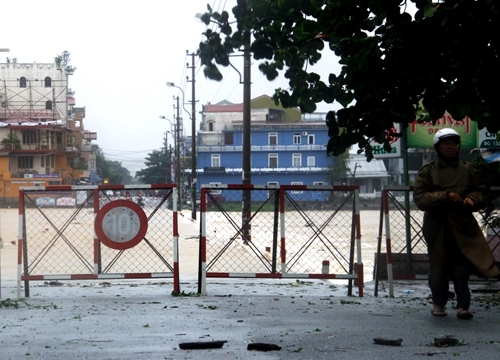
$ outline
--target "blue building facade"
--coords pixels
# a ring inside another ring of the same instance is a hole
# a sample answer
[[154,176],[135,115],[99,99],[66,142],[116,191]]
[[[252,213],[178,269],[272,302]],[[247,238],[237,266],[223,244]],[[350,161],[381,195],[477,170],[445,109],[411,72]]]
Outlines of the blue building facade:
[[[326,155],[326,145],[328,141],[327,127],[324,120],[303,119],[298,111],[298,121],[297,114],[287,115],[283,109],[254,108],[252,110],[251,135],[251,183],[257,185],[328,185],[328,172],[333,164],[334,159]],[[242,184],[243,133],[242,112],[236,104],[224,105],[228,111],[224,112],[224,106],[215,107],[208,120],[205,112],[202,130],[198,132],[197,147],[197,189],[206,184]]]

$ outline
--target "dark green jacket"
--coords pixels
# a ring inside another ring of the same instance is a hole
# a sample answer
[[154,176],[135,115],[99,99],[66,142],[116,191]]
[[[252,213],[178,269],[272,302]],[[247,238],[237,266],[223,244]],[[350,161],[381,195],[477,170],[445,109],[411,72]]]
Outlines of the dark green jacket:
[[[477,171],[470,163],[459,161],[450,164],[438,159],[427,164],[419,171],[414,184],[414,200],[419,209],[424,211],[423,234],[427,244],[436,250],[429,254],[431,267],[444,259],[443,233],[445,219],[449,222],[451,229],[461,251],[478,271],[481,276],[488,277],[499,277],[500,273],[490,248],[473,214],[483,206],[483,180]],[[469,196],[474,202],[474,207],[467,207],[447,200],[447,192],[454,192],[458,194],[464,199]]]

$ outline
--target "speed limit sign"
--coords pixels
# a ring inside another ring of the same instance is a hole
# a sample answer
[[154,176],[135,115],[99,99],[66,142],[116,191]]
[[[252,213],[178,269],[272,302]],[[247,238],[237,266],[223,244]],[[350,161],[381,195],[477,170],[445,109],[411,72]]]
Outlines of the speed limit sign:
[[115,200],[105,205],[98,211],[94,225],[95,231],[99,240],[107,246],[113,249],[119,250],[123,250],[131,248],[140,243],[146,234],[148,226],[148,222],[147,217],[143,210],[140,206],[129,200]]

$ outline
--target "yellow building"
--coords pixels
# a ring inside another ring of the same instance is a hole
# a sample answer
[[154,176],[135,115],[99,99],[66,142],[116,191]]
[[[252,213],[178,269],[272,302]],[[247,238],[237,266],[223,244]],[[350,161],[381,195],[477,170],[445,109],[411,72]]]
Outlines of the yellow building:
[[88,178],[91,160],[91,140],[96,139],[96,134],[84,130],[85,108],[75,108],[74,94],[68,87],[68,79],[74,72],[74,68],[65,64],[43,63],[25,63],[9,62],[0,64],[0,195],[3,204],[17,200],[19,187],[28,186],[69,185],[82,178]]

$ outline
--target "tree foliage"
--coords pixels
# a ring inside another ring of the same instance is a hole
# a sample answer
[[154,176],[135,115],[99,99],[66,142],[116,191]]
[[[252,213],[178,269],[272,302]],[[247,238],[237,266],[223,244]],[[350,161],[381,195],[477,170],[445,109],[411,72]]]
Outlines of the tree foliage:
[[[326,118],[330,139],[327,149],[328,154],[338,156],[355,143],[367,150],[368,159],[372,158],[370,142],[372,138],[390,148],[387,138],[393,135],[387,131],[396,123],[405,125],[415,120],[436,121],[447,111],[457,120],[468,116],[482,127],[493,133],[500,129],[499,78],[500,3],[495,0],[356,0],[239,0],[232,10],[236,23],[234,32],[228,12],[213,12],[209,5],[202,19],[207,25],[212,21],[219,25],[218,31],[207,29],[198,51],[206,77],[217,80],[223,79],[218,66],[229,66],[229,56],[252,37],[251,50],[254,59],[261,61],[259,69],[270,80],[276,78],[282,70],[289,83],[289,89],[276,89],[274,99],[286,107],[297,106],[305,113],[314,112],[318,102],[337,103],[343,107],[336,112],[330,111]],[[337,73],[331,72],[326,79],[309,69],[310,65],[319,64],[322,59],[322,51],[333,51],[339,59],[341,70]],[[417,10],[413,17],[407,8],[412,3]]]
[[331,185],[336,185],[341,181],[347,179],[348,175],[348,168],[345,161],[349,158],[349,153],[347,150],[344,154],[339,154],[336,160],[333,165],[328,168],[328,172],[327,176],[328,180]]
[[130,184],[134,181],[128,169],[124,168],[120,162],[106,159],[98,145],[93,145],[93,151],[96,155],[96,169],[101,179],[108,179],[108,184]]
[[139,170],[136,174],[136,178],[138,178],[139,182],[146,184],[171,183],[172,182],[171,175],[171,161],[172,151],[163,148],[160,150],[153,150],[150,154],[149,152],[145,162],[146,168]]

